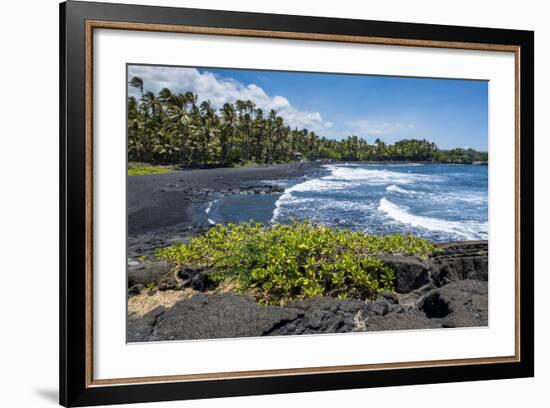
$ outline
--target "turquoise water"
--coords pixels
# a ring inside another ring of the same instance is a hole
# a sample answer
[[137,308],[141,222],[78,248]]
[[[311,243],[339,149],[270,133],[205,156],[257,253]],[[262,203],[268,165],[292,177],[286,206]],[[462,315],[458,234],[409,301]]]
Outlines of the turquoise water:
[[488,239],[488,167],[479,165],[407,164],[380,165],[352,163],[324,165],[324,171],[314,177],[275,182],[286,187],[283,194],[232,196],[222,198],[210,204],[207,215],[211,223],[221,223],[251,220],[267,223],[288,223],[292,219],[311,219],[329,226],[349,228],[375,234],[385,234],[398,232],[411,233],[436,241]]

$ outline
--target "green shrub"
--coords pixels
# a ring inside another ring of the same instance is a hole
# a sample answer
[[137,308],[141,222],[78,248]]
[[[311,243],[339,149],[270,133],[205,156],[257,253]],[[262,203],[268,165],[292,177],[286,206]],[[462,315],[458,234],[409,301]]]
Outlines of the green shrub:
[[150,290],[153,290],[157,288],[157,283],[155,282],[149,282],[145,287]]
[[352,297],[363,299],[376,297],[381,291],[393,289],[395,277],[392,269],[376,258],[376,254],[399,253],[424,258],[436,250],[432,243],[414,236],[398,234],[385,236],[375,236],[344,229],[335,229],[305,221],[301,223],[294,222],[290,225],[266,226],[256,223],[217,225],[204,234],[193,238],[189,244],[180,244],[157,250],[156,256],[164,260],[178,264],[187,264],[207,266],[215,269],[211,277],[220,282],[230,279],[237,281],[241,290],[251,292],[263,303],[274,304],[290,299],[298,299],[315,296]]
[[128,163],[128,176],[139,175],[158,174],[172,172],[176,171],[176,166],[160,165],[153,165],[138,163]]

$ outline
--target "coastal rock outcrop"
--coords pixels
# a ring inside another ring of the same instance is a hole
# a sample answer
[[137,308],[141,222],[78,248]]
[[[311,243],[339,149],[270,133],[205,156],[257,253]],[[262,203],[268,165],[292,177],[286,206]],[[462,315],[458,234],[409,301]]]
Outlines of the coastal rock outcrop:
[[430,329],[442,327],[438,321],[428,318],[420,311],[414,309],[407,313],[391,314],[383,316],[375,316],[369,317],[365,324],[365,331],[379,331],[400,330],[423,329]]
[[170,272],[171,266],[166,263],[160,262],[151,262],[146,264],[141,262],[136,262],[128,266],[128,275],[127,279],[128,287],[130,288],[136,285],[141,285],[146,286],[152,283],[156,285],[160,283]]
[[180,284],[182,288],[191,288],[198,291],[204,291],[212,289],[216,286],[216,283],[211,279],[209,275],[213,270],[207,267],[201,266],[184,266],[178,271],[177,275],[181,280],[181,284]]
[[454,242],[437,245],[443,250],[428,261],[431,272],[431,278],[437,286],[441,286],[451,282],[455,282],[466,279],[471,279],[484,281],[488,281],[488,246],[487,241],[467,241],[463,242]]
[[315,297],[304,300],[291,302],[286,306],[288,307],[302,311],[302,315],[293,321],[279,326],[273,330],[265,334],[272,335],[287,335],[302,334],[325,333],[341,333],[354,331],[357,324],[356,318],[367,312],[367,307],[364,302],[354,299],[337,299],[326,297]]
[[129,330],[128,335],[129,341],[181,340],[262,336],[271,333],[279,327],[297,319],[305,313],[298,309],[259,305],[252,299],[246,296],[227,293],[225,294],[199,294],[179,302],[170,308],[158,308],[143,317],[129,319]]
[[453,243],[441,245],[443,250],[424,262],[403,256],[384,257],[384,261],[396,271],[396,293],[384,292],[375,301],[367,302],[357,299],[339,299],[327,297],[317,297],[289,302],[284,306],[263,306],[247,295],[231,293],[214,293],[210,291],[215,285],[209,278],[210,269],[197,267],[183,267],[174,276],[179,280],[179,287],[191,288],[200,292],[190,297],[179,301],[171,307],[159,307],[141,317],[130,316],[128,323],[128,339],[132,342],[164,340],[174,340],[327,333],[341,333],[359,331],[401,330],[485,326],[488,324],[488,278],[487,241],[477,242]]
[[488,282],[476,280],[463,280],[458,282],[449,284],[429,292],[419,301],[418,308],[423,311],[428,318],[437,318],[441,319],[441,326],[450,328],[455,327],[466,327],[485,326],[488,322]]
[[400,255],[385,255],[377,257],[393,269],[396,277],[395,290],[399,293],[408,293],[423,286],[429,282],[429,271],[425,263],[413,257]]

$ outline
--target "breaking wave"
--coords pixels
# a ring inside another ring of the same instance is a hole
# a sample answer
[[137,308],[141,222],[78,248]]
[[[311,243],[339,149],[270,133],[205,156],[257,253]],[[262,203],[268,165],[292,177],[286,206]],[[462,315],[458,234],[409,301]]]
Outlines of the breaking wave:
[[330,175],[322,178],[326,180],[338,180],[361,181],[373,185],[400,184],[410,184],[418,182],[431,182],[440,181],[439,176],[406,172],[401,172],[384,169],[373,169],[345,166],[328,165],[324,167],[332,172]]
[[417,192],[415,191],[410,191],[400,187],[394,184],[390,185],[391,186],[386,187],[386,191],[402,194],[408,196],[413,196],[417,194]]
[[384,213],[389,217],[398,222],[415,227],[419,227],[429,231],[440,231],[462,237],[468,240],[487,239],[488,233],[487,229],[488,227],[487,223],[480,223],[468,221],[451,221],[411,214],[407,208],[397,205],[388,200],[384,196],[380,201],[378,210]]
[[[303,178],[277,181],[277,185],[285,188],[284,192],[273,198],[262,222],[287,223],[292,219],[310,219],[330,226],[343,227],[375,234],[389,234],[397,232],[410,232],[435,241],[488,239],[488,221],[487,168],[480,166],[453,166],[422,164],[412,165],[408,164],[396,165],[350,163],[323,165],[325,173],[312,178]],[[207,205],[204,211],[209,223],[219,222],[227,217],[227,209],[215,200]],[[246,200],[258,200],[265,196],[249,196]],[[259,205],[265,206],[269,202],[263,201]],[[249,212],[248,208],[241,211]]]

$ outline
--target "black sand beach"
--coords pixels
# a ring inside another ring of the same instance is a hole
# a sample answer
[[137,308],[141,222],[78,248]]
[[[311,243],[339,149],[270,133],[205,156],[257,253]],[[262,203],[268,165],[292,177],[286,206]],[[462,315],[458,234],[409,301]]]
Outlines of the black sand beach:
[[199,216],[204,212],[203,205],[223,195],[237,194],[243,191],[270,191],[269,181],[296,178],[321,170],[322,162],[293,162],[295,163],[225,168],[186,170],[160,174],[129,176],[127,188],[128,205],[128,254],[129,260],[142,255],[150,255],[154,248],[171,244],[178,241],[185,241],[188,236],[193,235],[207,227],[199,222]]

